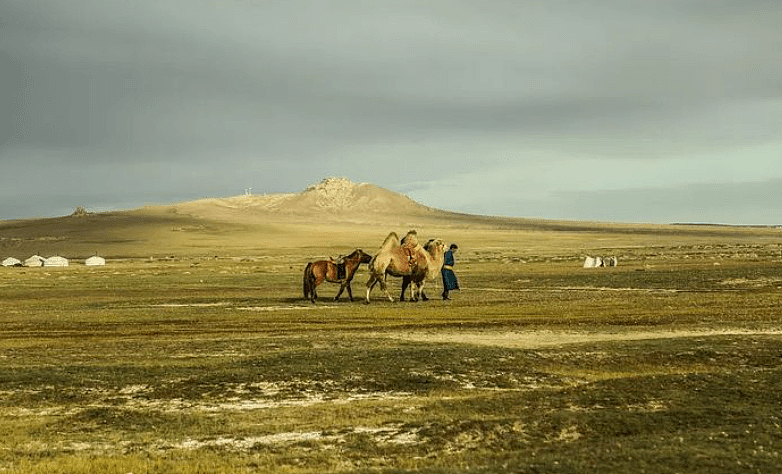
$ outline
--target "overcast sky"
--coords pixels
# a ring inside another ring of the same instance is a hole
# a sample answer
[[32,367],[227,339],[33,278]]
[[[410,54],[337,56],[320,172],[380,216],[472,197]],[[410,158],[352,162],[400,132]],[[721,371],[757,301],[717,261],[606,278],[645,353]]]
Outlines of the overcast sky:
[[377,184],[434,207],[470,213],[560,219],[666,223],[782,224],[782,1],[768,0],[417,1],[17,0],[0,0],[0,219],[71,214],[77,205],[96,211],[240,194],[250,187],[254,193],[296,192],[331,175]]

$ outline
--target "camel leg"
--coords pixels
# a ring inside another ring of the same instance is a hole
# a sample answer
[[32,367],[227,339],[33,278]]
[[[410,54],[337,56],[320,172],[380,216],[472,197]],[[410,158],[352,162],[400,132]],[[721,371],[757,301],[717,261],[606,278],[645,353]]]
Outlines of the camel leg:
[[423,301],[428,301],[429,298],[424,294],[423,289],[422,287],[419,292],[420,299]]
[[392,296],[388,290],[386,279],[387,278],[382,278],[384,279],[380,280],[381,289],[387,297],[388,298],[390,302],[394,302],[394,300]]
[[[407,288],[410,284],[410,280],[409,277],[403,277],[402,284],[402,288],[399,301],[405,301],[405,293]],[[412,296],[412,292],[411,290],[411,294]]]

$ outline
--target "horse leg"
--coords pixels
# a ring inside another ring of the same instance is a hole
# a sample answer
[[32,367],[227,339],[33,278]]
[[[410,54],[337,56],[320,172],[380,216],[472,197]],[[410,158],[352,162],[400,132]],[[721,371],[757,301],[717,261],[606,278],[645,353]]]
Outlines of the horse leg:
[[373,288],[378,281],[375,275],[373,273],[366,285],[367,288],[366,293],[366,298],[365,303],[368,304],[370,303],[370,293]]
[[310,299],[311,285],[312,278],[311,277],[311,271],[312,263],[308,263],[304,271],[303,276],[303,293],[304,299]]
[[311,302],[315,303],[317,298],[317,294],[316,290],[317,280],[314,275],[309,275],[309,280],[307,284],[307,295]]
[[349,279],[346,283],[346,286],[348,293],[350,301],[353,302],[354,300],[352,293],[351,284],[350,280]]
[[338,292],[334,298],[334,301],[338,301],[345,288],[345,284],[344,282],[340,284],[340,288]]

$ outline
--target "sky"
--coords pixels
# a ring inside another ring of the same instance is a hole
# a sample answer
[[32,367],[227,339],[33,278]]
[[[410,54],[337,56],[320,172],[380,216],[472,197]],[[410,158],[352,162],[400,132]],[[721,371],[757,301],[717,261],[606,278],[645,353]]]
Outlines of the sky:
[[436,208],[485,215],[620,222],[782,225],[782,3],[777,0],[528,0],[225,1],[187,0],[0,0],[0,220],[70,214],[79,205],[93,212],[240,194],[298,192],[331,175],[376,184]]

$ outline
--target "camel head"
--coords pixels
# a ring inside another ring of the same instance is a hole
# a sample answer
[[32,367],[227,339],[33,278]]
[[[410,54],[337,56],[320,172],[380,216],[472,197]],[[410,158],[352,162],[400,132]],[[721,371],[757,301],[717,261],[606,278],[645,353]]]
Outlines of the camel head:
[[425,250],[435,257],[443,255],[445,252],[446,246],[443,240],[438,238],[428,240],[424,248]]

